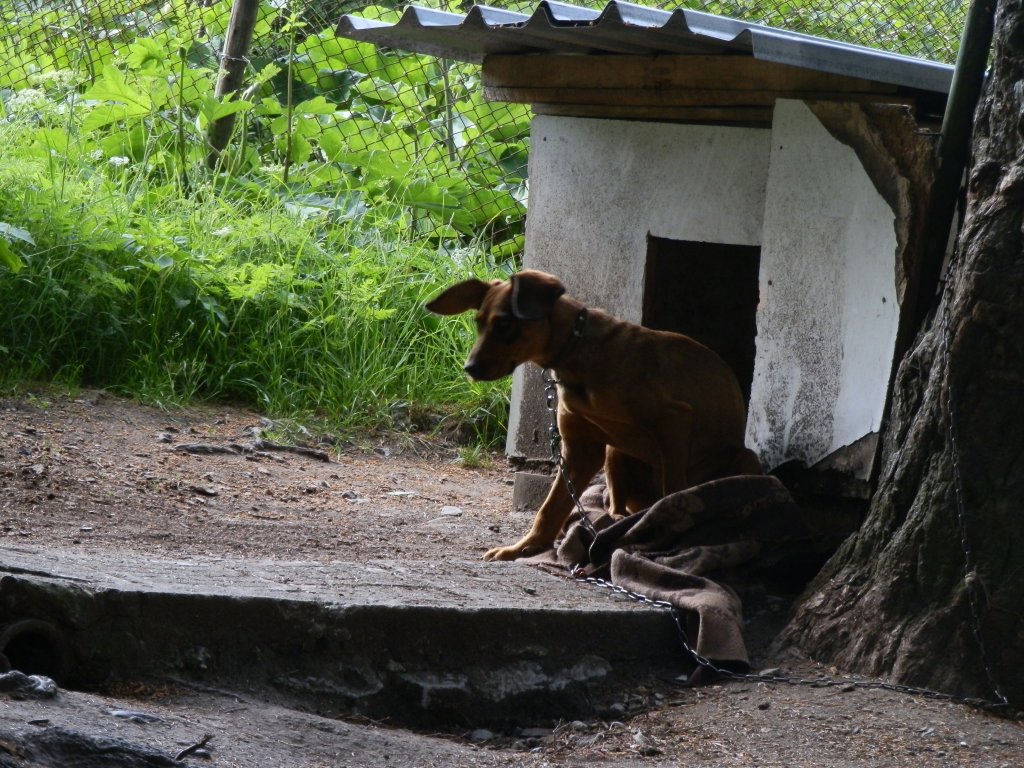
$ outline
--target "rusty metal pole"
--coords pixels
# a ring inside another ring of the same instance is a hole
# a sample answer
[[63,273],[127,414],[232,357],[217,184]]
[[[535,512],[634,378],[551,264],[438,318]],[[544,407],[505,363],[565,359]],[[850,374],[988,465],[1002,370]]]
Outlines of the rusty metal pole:
[[937,173],[930,204],[931,240],[923,256],[919,274],[916,306],[912,307],[911,326],[913,334],[920,328],[933,307],[951,229],[969,155],[975,110],[982,91],[989,52],[993,36],[996,0],[973,0],[968,10],[936,153]]
[[[259,10],[259,0],[234,0],[220,63],[220,74],[215,93],[218,99],[237,91],[242,85],[248,55]],[[207,165],[211,168],[215,168],[230,138],[235,120],[235,114],[230,114],[212,122],[208,128],[207,139],[209,151],[207,157]]]

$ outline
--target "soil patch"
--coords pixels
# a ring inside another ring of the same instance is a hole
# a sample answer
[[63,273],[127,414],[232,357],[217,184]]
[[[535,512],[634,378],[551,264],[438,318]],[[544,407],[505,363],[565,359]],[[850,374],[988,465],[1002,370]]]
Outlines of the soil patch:
[[[72,396],[44,393],[0,401],[0,546],[44,546],[57,557],[64,553],[253,558],[287,561],[476,560],[492,545],[511,542],[528,527],[532,514],[511,511],[511,473],[500,456],[489,457],[490,467],[465,467],[452,446],[415,436],[377,435],[342,444],[231,407],[215,406],[166,411],[144,407],[97,391]],[[14,698],[0,693],[0,759],[0,765],[28,765],[38,735],[54,726],[97,737],[111,734],[171,756],[211,733],[212,766],[412,765],[603,765],[972,766],[1024,766],[1024,734],[1019,720],[998,718],[957,704],[893,692],[853,688],[730,683],[690,690],[666,684],[630,694],[619,719],[564,723],[504,735],[476,729],[440,738],[390,729],[383,723],[347,723],[253,699],[244,691],[208,691],[180,681],[143,681],[100,693],[63,692],[55,699]],[[770,658],[757,651],[755,664],[811,677],[840,670],[822,670],[800,657]],[[157,716],[155,721],[116,717],[111,711],[139,711]]]

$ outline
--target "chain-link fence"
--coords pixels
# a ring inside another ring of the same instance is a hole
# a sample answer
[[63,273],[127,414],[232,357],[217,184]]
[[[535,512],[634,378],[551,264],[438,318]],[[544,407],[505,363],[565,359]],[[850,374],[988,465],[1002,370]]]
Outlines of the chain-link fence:
[[[272,172],[294,192],[292,205],[330,209],[342,218],[367,205],[401,207],[417,235],[434,240],[484,241],[498,258],[513,257],[521,248],[526,199],[529,107],[484,102],[478,66],[385,49],[336,37],[334,29],[342,13],[363,13],[390,21],[397,20],[404,3],[369,6],[357,0],[266,0],[261,4],[240,92],[229,105],[213,95],[232,4],[229,0],[16,0],[0,12],[0,117],[31,112],[44,100],[57,100],[69,111],[83,106],[88,112],[77,129],[92,134],[110,157],[144,158],[153,165],[204,167],[207,123],[232,112],[238,118],[226,153],[210,172],[238,179],[257,172]],[[935,60],[954,61],[967,0],[848,0],[691,0],[686,7]],[[492,3],[528,14],[536,8],[535,0]],[[418,4],[465,12],[469,4],[450,7],[446,0],[426,0]],[[337,192],[355,186],[362,191],[358,199]],[[578,0],[577,4],[603,8],[604,0]],[[679,5],[653,2],[647,4],[666,9]]]

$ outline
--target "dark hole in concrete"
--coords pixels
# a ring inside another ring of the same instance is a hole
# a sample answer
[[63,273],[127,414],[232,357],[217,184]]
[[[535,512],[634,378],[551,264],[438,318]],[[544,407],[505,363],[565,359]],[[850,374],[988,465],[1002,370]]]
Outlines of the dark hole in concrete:
[[25,619],[11,622],[0,627],[0,667],[17,670],[29,675],[43,675],[52,679],[59,684],[65,680],[67,651],[65,639],[53,624],[37,619]]
[[740,384],[745,400],[749,402],[754,367],[757,307],[759,299],[760,247],[675,240],[648,235],[648,242],[642,322],[646,327],[685,334],[713,349],[731,366]]

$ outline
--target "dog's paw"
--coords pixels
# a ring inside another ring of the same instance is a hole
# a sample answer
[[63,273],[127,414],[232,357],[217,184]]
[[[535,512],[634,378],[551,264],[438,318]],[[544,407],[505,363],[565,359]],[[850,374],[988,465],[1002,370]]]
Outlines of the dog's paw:
[[493,548],[487,551],[482,558],[486,561],[509,561],[514,560],[524,555],[517,545]]
[[486,552],[482,558],[486,561],[511,561],[523,557],[529,557],[542,551],[546,547],[525,539],[515,544],[504,547],[500,547],[494,548]]

